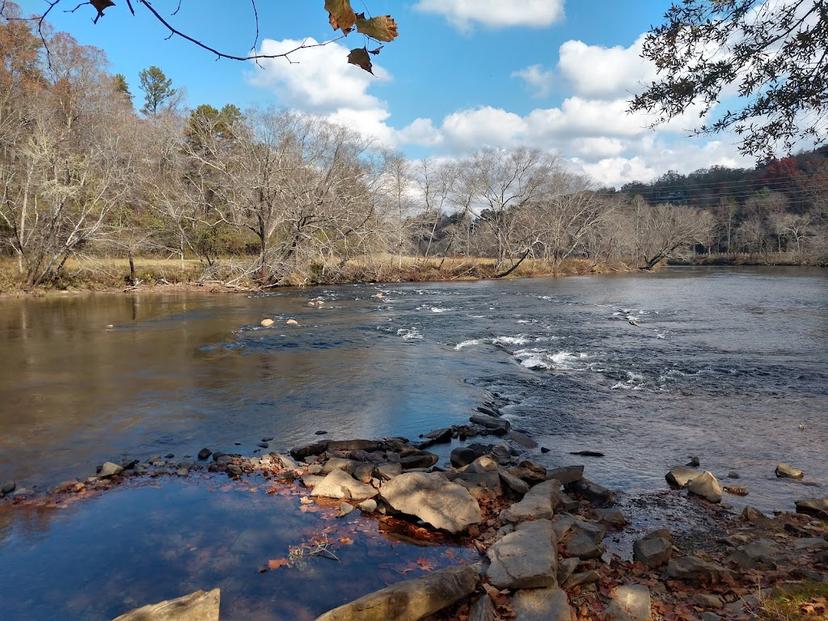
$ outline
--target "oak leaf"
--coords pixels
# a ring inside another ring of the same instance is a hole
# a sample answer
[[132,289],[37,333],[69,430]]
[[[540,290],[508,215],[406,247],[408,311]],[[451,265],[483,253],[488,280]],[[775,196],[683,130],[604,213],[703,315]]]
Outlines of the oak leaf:
[[356,16],[356,27],[358,32],[377,40],[386,42],[390,42],[398,37],[398,32],[397,25],[393,17],[389,15],[373,17],[367,20],[362,13]]
[[357,18],[350,4],[350,0],[325,0],[325,8],[329,14],[329,20],[331,27],[335,30],[341,30],[345,34],[353,28],[356,23]]
[[276,559],[272,559],[268,560],[267,565],[268,569],[273,570],[280,569],[278,568],[289,566],[291,562],[286,558],[278,558]]

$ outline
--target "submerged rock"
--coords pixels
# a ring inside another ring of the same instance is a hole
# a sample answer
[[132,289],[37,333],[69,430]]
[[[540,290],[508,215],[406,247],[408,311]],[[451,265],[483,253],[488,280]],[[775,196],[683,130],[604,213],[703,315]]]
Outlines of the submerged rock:
[[776,476],[780,478],[802,479],[805,475],[804,471],[785,463],[781,463],[776,466],[775,472]]
[[206,448],[202,448],[198,453],[197,455],[198,459],[203,461],[208,459],[212,453],[211,449]]
[[557,556],[555,535],[550,521],[544,519],[527,522],[518,525],[515,531],[504,536],[493,544],[486,553],[491,563],[486,573],[490,583],[497,588],[536,588],[556,585],[557,575]]
[[15,491],[16,487],[16,481],[4,481],[0,487],[0,497],[7,495]]
[[611,601],[606,610],[606,621],[651,621],[651,601],[649,589],[642,585],[624,585],[614,588],[610,596]]
[[512,600],[515,617],[515,621],[572,621],[572,611],[569,605],[568,598],[565,592],[557,586],[553,587],[521,590],[516,593]]
[[117,617],[112,621],[219,621],[220,605],[220,589],[214,589],[208,592],[198,591],[182,597],[139,608]]
[[381,496],[394,510],[404,514],[415,516],[437,528],[454,533],[462,532],[471,525],[479,523],[482,519],[479,505],[466,488],[458,484],[450,482],[445,476],[439,473],[429,473],[411,472],[402,474],[392,479],[382,487]]
[[479,413],[471,416],[469,420],[473,423],[482,426],[499,435],[504,435],[509,432],[511,426],[508,420],[501,418],[497,418],[483,413]]
[[335,469],[316,484],[310,496],[334,498],[337,499],[349,499],[357,501],[365,500],[376,496],[378,492],[371,486],[360,482],[343,470]]
[[700,496],[713,503],[721,503],[723,490],[721,485],[716,477],[710,471],[705,471],[690,481],[687,486],[690,493]]
[[386,621],[392,619],[396,621],[418,621],[435,613],[451,605],[472,593],[476,588],[479,581],[478,571],[473,565],[434,572],[421,578],[397,583],[332,610],[318,617],[316,621]]
[[828,519],[828,498],[813,498],[811,499],[803,499],[795,502],[796,510],[797,513],[807,514],[824,519]]

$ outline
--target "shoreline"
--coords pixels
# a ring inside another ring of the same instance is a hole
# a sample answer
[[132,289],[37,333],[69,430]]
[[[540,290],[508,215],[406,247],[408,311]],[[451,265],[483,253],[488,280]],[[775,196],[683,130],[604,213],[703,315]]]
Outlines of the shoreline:
[[[131,482],[158,481],[226,476],[235,482],[258,476],[290,490],[305,505],[313,504],[343,516],[356,511],[425,544],[448,542],[478,552],[481,561],[392,584],[318,617],[326,621],[357,620],[368,605],[390,618],[477,619],[518,618],[568,619],[566,612],[580,619],[646,619],[621,616],[617,609],[632,597],[640,611],[677,619],[740,619],[764,605],[755,588],[774,589],[792,581],[810,585],[828,580],[828,499],[814,516],[779,511],[773,518],[747,506],[740,516],[720,504],[726,489],[697,463],[672,469],[665,477],[674,489],[631,497],[646,515],[662,502],[686,519],[692,512],[701,523],[644,533],[628,520],[629,503],[620,511],[616,493],[587,479],[582,464],[549,469],[531,460],[534,453],[545,451],[529,435],[510,427],[494,397],[477,408],[466,423],[424,433],[414,442],[402,438],[334,440],[321,431],[315,443],[291,449],[290,454],[267,453],[269,438],[260,442],[261,455],[228,454],[206,448],[185,464],[170,456],[103,464],[93,477],[61,484],[41,495],[17,489],[7,494],[0,506],[59,505],[82,501]],[[464,444],[453,449],[445,467],[429,448],[457,440]],[[204,605],[204,592],[188,595],[188,605]],[[259,572],[290,570],[289,563],[261,568]],[[528,610],[540,607],[545,617],[521,616]],[[427,614],[410,602],[430,602]],[[217,615],[220,594],[210,592]],[[618,553],[632,543],[634,553]],[[455,585],[446,597],[445,581]],[[796,550],[795,560],[785,550]]]

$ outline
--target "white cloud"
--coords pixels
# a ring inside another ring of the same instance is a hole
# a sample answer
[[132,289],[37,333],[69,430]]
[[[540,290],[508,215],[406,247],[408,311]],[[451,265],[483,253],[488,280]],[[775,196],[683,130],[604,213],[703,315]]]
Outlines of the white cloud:
[[535,97],[545,97],[550,94],[554,81],[555,76],[553,72],[545,69],[539,64],[535,64],[513,72],[510,76],[522,79],[527,87],[532,91]]
[[564,0],[419,0],[414,8],[420,11],[440,15],[446,19],[454,26],[467,32],[475,23],[494,28],[523,26],[539,28],[548,26],[564,18]]
[[463,110],[447,115],[442,124],[442,131],[447,141],[455,148],[459,150],[471,150],[486,146],[501,147],[514,146],[525,134],[527,126],[525,119],[516,114],[502,109],[486,106],[478,108]]
[[633,44],[626,48],[621,46],[607,47],[586,44],[578,40],[567,41],[560,46],[558,67],[563,76],[570,82],[576,95],[600,98],[612,98],[625,97],[637,91],[656,77],[656,69],[652,63],[641,58],[640,55],[645,35],[641,35]]
[[423,118],[418,118],[404,128],[397,132],[397,137],[400,143],[424,146],[437,146],[443,142],[443,134],[436,128],[435,128],[431,119]]
[[[293,63],[280,58],[259,60],[262,69],[257,68],[251,79],[252,84],[270,89],[276,94],[282,104],[309,112],[331,112],[341,108],[360,109],[374,109],[383,106],[377,98],[367,92],[372,83],[379,79],[389,79],[389,74],[375,64],[375,77],[353,65],[347,63],[348,49],[336,42],[324,46],[301,50],[292,57]],[[289,39],[281,40],[264,39],[259,50],[261,54],[280,54],[296,48],[303,42]],[[304,41],[310,45],[317,43],[312,37]]]

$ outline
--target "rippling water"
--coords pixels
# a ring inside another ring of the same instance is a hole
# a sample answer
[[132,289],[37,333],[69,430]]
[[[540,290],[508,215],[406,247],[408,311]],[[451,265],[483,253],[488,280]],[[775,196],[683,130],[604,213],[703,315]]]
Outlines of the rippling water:
[[[542,459],[555,463],[574,461],[567,452],[586,448],[605,452],[607,457],[588,461],[594,479],[630,491],[660,487],[665,468],[699,454],[704,466],[722,475],[735,469],[752,491],[751,501],[767,508],[786,506],[805,491],[800,484],[776,481],[772,469],[778,461],[795,462],[818,484],[826,481],[828,323],[825,272],[804,270],[679,268],[652,275],[389,286],[355,286],[282,292],[260,296],[102,296],[0,302],[0,346],[4,355],[0,386],[0,477],[41,485],[89,473],[96,463],[121,456],[146,457],[160,453],[193,454],[202,446],[251,452],[261,436],[275,436],[274,449],[312,440],[317,429],[339,436],[416,435],[436,426],[463,421],[489,390],[510,402],[506,410],[515,425],[538,435],[551,451]],[[274,328],[259,328],[260,318],[276,318]],[[306,305],[314,297],[326,300],[321,309]],[[301,326],[285,326],[286,318],[296,318]]]

